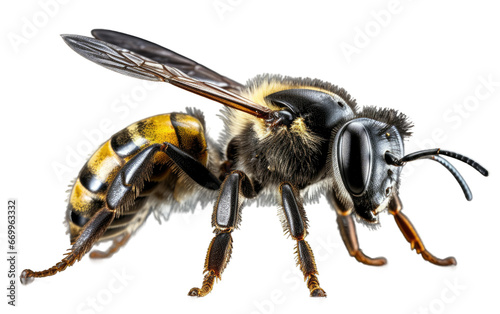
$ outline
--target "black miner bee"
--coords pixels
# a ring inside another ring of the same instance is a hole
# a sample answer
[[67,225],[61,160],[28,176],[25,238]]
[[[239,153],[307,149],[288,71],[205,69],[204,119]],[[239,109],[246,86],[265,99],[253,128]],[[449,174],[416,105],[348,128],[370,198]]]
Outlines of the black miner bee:
[[453,152],[439,149],[423,150],[405,156],[403,140],[410,136],[411,124],[405,115],[392,109],[380,109],[373,107],[358,108],[355,101],[343,88],[315,79],[292,78],[278,75],[261,75],[242,85],[170,50],[136,37],[108,30],[93,30],[93,38],[74,35],[62,35],[65,42],[83,57],[112,70],[141,79],[166,82],[224,104],[223,117],[225,128],[219,144],[214,143],[206,136],[203,115],[197,110],[159,115],[136,122],[114,135],[97,150],[82,169],[72,189],[67,210],[67,219],[72,247],[63,259],[53,267],[43,271],[24,270],[21,276],[22,283],[30,283],[34,278],[49,276],[64,270],[82,258],[97,243],[107,240],[113,241],[107,251],[92,251],[90,258],[109,257],[128,241],[131,235],[145,220],[158,203],[173,206],[192,206],[197,201],[215,201],[212,219],[215,235],[209,245],[204,267],[204,278],[201,287],[189,290],[189,296],[204,296],[212,290],[215,279],[219,279],[231,256],[233,231],[240,225],[242,204],[247,200],[255,199],[261,204],[278,206],[284,231],[296,242],[297,260],[312,296],[325,297],[326,293],[320,286],[312,250],[306,240],[308,225],[304,204],[325,195],[338,215],[337,221],[341,235],[350,255],[365,264],[378,266],[387,263],[384,257],[373,258],[366,256],[359,247],[353,217],[368,225],[378,225],[378,214],[387,209],[394,217],[403,235],[423,258],[434,264],[444,266],[457,264],[453,256],[441,260],[427,251],[413,226],[404,214],[398,192],[400,172],[405,163],[422,158],[434,160],[449,170],[459,183],[467,199],[473,199],[468,186],[457,170],[443,156],[455,158],[468,164],[485,176],[488,171],[469,158]]

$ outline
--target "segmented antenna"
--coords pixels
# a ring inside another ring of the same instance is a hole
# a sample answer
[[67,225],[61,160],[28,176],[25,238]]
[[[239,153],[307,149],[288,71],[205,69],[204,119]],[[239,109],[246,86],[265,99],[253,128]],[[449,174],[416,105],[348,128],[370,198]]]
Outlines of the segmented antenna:
[[469,165],[479,172],[484,176],[488,176],[488,171],[483,167],[472,159],[460,154],[446,150],[442,150],[439,148],[433,149],[424,150],[412,153],[405,156],[400,159],[400,162],[404,164],[406,162],[412,161],[426,156],[439,155],[444,155],[449,157],[454,158],[468,164]]
[[465,180],[454,166],[445,159],[439,156],[427,156],[422,158],[424,158],[433,160],[440,163],[442,165],[453,175],[459,184],[462,189],[465,196],[468,201],[472,201],[472,194],[470,189]]
[[385,159],[387,163],[396,166],[404,166],[408,162],[423,158],[433,160],[440,163],[442,165],[453,175],[459,184],[463,191],[465,196],[468,201],[472,200],[472,194],[465,180],[454,166],[445,159],[437,155],[444,155],[461,161],[468,164],[484,176],[488,176],[488,171],[475,161],[463,155],[454,152],[438,149],[431,149],[418,151],[407,155],[399,159],[394,155],[388,151],[385,154]]

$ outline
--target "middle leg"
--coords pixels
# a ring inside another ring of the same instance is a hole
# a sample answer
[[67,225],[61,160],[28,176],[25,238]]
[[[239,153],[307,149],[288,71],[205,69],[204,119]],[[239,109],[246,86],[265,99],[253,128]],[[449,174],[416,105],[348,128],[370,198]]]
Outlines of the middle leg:
[[95,250],[92,251],[89,256],[93,259],[97,259],[108,258],[115,254],[117,251],[127,243],[131,236],[131,232],[126,232],[118,238],[113,239],[111,246],[105,251]]
[[240,216],[241,205],[244,197],[249,198],[256,196],[253,187],[249,178],[243,173],[238,171],[234,171],[226,177],[222,185],[218,199],[214,207],[212,218],[212,223],[215,235],[209,246],[205,261],[204,270],[205,276],[201,288],[192,288],[187,295],[201,297],[207,295],[212,290],[216,278],[220,279],[223,272],[230,258],[232,250],[232,240],[231,233],[236,227],[237,229],[241,219]]
[[300,196],[297,190],[288,183],[282,183],[280,187],[281,201],[282,209],[283,213],[282,222],[285,233],[288,233],[293,239],[297,241],[296,250],[297,258],[297,262],[307,281],[307,285],[310,291],[310,296],[315,297],[327,297],[326,292],[321,288],[317,277],[318,273],[313,253],[305,238],[307,234],[307,220]]

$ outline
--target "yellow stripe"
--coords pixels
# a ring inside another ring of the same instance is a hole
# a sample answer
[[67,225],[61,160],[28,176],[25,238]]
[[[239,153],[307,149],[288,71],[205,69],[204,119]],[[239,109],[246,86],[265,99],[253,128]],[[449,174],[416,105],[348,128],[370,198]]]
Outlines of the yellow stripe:
[[70,198],[70,202],[76,212],[81,215],[85,217],[90,217],[97,212],[101,207],[97,204],[104,200],[104,197],[94,193],[88,191],[81,183],[79,179],[75,183]]
[[96,151],[88,161],[87,166],[91,172],[96,178],[102,182],[111,183],[111,180],[115,177],[116,173],[120,170],[124,163],[123,159],[116,155],[114,151],[111,146],[111,142],[108,140]]
[[136,145],[142,148],[146,145],[157,143],[169,142],[175,145],[178,145],[177,137],[174,129],[170,120],[170,115],[158,115],[140,121],[130,126],[129,130],[133,136],[132,140],[133,140]]

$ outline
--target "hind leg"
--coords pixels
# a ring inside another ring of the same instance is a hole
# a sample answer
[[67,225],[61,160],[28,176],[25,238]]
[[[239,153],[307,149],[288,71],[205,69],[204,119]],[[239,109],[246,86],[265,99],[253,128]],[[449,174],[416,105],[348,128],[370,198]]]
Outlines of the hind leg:
[[112,210],[106,207],[104,207],[96,213],[90,221],[86,225],[78,237],[73,244],[71,249],[61,261],[51,268],[41,271],[33,271],[29,269],[25,269],[20,276],[20,282],[23,284],[29,284],[36,278],[51,276],[57,273],[65,270],[68,266],[72,266],[75,262],[80,260],[100,238],[114,218],[117,210]]
[[115,218],[101,238],[100,241],[105,241],[112,240],[111,244],[106,251],[97,250],[97,249],[90,252],[89,257],[92,259],[97,259],[108,258],[112,256],[124,246],[126,245],[131,237],[144,223],[150,213],[150,209],[147,200],[147,195],[149,192],[143,190],[132,206],[128,209],[127,213],[123,214],[119,217]]
[[64,271],[68,266],[72,266],[75,262],[80,260],[102,237],[120,211],[131,203],[136,197],[137,192],[147,179],[150,174],[155,154],[166,146],[155,144],[145,149],[132,158],[128,162],[117,174],[107,191],[105,204],[100,210],[95,213],[89,221],[85,223],[77,238],[73,241],[71,249],[62,260],[51,268],[41,271],[33,271],[29,269],[24,270],[21,275],[20,280],[22,284],[27,284],[31,282],[36,278],[50,276],[54,275],[58,272]]

